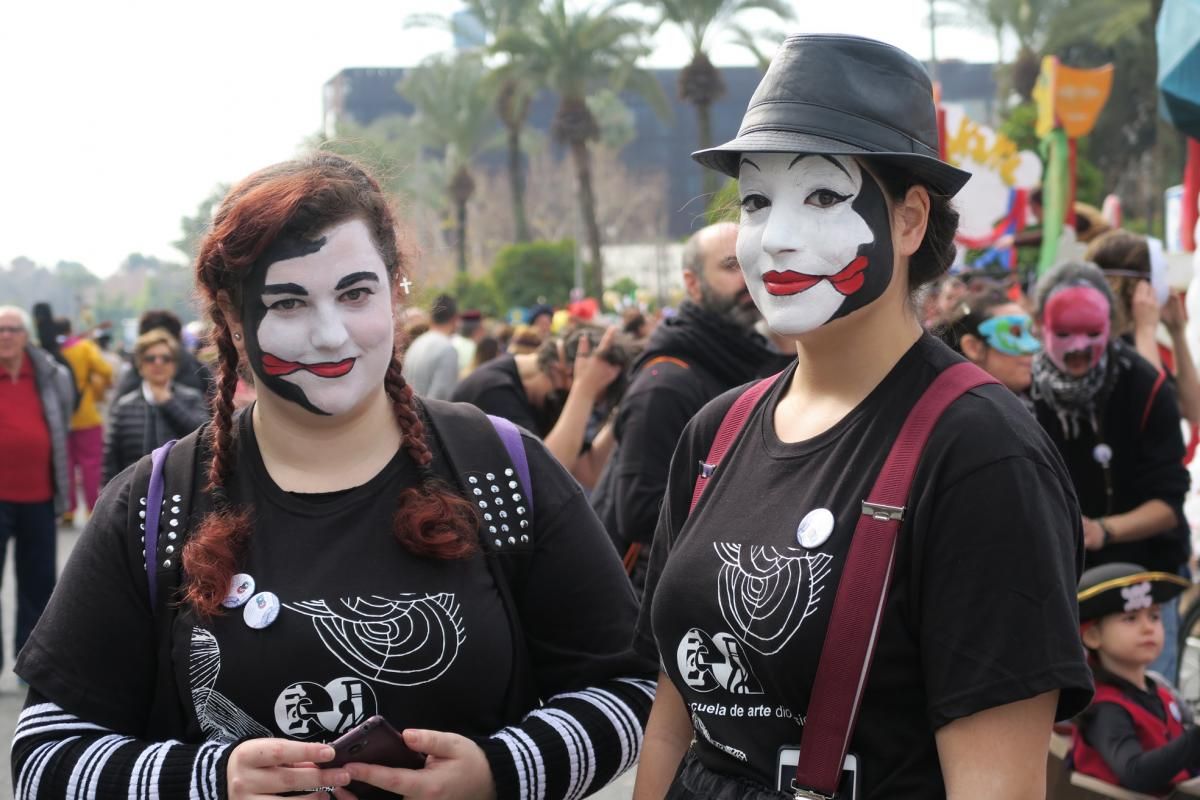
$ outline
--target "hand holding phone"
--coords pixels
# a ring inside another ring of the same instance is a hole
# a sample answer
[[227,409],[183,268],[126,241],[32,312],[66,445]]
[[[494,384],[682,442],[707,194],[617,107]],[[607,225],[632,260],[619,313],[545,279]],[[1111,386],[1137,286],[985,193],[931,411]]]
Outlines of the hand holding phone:
[[401,735],[381,716],[376,715],[357,726],[332,743],[335,753],[335,759],[321,766],[325,768],[339,767],[351,762],[357,762],[382,766],[421,770],[425,763],[425,756],[410,749],[405,743]]

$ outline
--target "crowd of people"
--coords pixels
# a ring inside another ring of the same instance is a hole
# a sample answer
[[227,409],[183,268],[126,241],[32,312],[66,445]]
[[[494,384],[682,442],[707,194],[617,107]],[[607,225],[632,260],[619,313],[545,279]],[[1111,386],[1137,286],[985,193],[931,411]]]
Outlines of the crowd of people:
[[[534,305],[516,326],[437,297],[426,311],[405,303],[412,260],[379,183],[351,160],[320,152],[260,170],[233,187],[217,210],[194,265],[205,320],[196,353],[172,313],[145,313],[126,361],[112,358],[101,335],[77,336],[47,308],[0,310],[0,538],[17,540],[16,670],[29,692],[11,748],[17,797],[249,797],[576,798],[597,790],[638,762],[635,798],[1034,797],[1046,792],[1046,744],[1053,724],[1073,721],[1074,769],[1110,783],[1158,793],[1200,771],[1200,737],[1169,688],[1176,678],[1180,593],[1191,585],[1186,424],[1200,421],[1200,388],[1179,300],[1153,297],[1146,239],[1118,229],[1094,238],[1084,261],[1063,263],[1032,286],[955,265],[953,197],[970,175],[939,159],[929,81],[921,64],[892,46],[854,37],[811,35],[787,39],[755,93],[737,138],[693,157],[739,182],[741,218],[692,233],[682,252],[683,300],[669,312],[598,315],[593,304]],[[424,766],[358,761],[333,745],[379,714],[402,732],[387,744]],[[89,520],[55,589],[55,525],[71,525],[81,495]]]

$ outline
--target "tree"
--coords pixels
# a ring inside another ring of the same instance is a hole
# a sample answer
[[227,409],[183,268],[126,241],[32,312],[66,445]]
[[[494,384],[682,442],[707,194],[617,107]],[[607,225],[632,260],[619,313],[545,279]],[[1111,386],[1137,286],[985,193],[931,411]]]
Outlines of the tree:
[[506,307],[527,307],[539,302],[546,302],[558,307],[568,302],[574,282],[575,253],[576,245],[571,239],[556,242],[536,241],[526,244],[516,244],[500,249],[492,271],[492,281],[503,298]]
[[[679,28],[687,38],[692,51],[692,60],[680,73],[678,80],[679,98],[695,107],[699,134],[699,150],[713,146],[711,122],[711,106],[724,95],[726,87],[719,71],[712,63],[708,54],[711,33],[724,27],[732,30],[732,20],[751,10],[767,11],[783,20],[795,20],[795,13],[791,3],[781,0],[641,0],[642,4],[658,12],[660,16],[659,24],[670,23]],[[713,170],[703,170],[704,192],[710,195],[718,190],[718,176]],[[753,43],[753,38],[744,27],[734,31],[736,39],[744,45],[748,36]]]
[[494,50],[518,59],[527,73],[558,94],[559,103],[552,125],[553,136],[568,147],[575,167],[580,211],[594,265],[593,291],[598,298],[603,292],[603,263],[602,238],[597,218],[589,144],[600,136],[599,125],[585,101],[592,86],[607,85],[616,90],[631,90],[645,97],[660,114],[667,115],[667,104],[660,87],[651,75],[637,67],[638,60],[649,53],[646,25],[639,20],[617,14],[612,5],[568,11],[565,0],[548,0],[521,27],[507,30],[497,41]]
[[182,217],[180,224],[182,231],[182,237],[171,244],[190,262],[193,261],[198,253],[200,244],[210,227],[215,209],[229,191],[230,186],[226,184],[218,184],[213,190],[199,205],[194,215]]
[[1056,16],[1064,7],[1068,0],[941,0],[941,6],[952,10],[936,17],[944,24],[987,31],[995,37],[1000,61],[1003,57],[1003,45],[1006,34],[1012,35],[1018,43],[1018,54],[1000,84],[1010,86],[1024,102],[1032,101],[1032,93],[1040,68],[1041,56],[1050,50],[1047,45],[1047,35]]
[[476,187],[470,166],[478,154],[494,146],[496,139],[494,121],[491,110],[492,92],[481,58],[473,54],[461,54],[455,57],[435,57],[415,68],[401,81],[397,89],[414,106],[413,125],[422,142],[431,147],[441,146],[448,181],[445,187],[456,209],[456,242],[460,275],[467,272],[467,205]]
[[[530,104],[537,82],[517,58],[510,55],[507,61],[491,73],[496,113],[506,129],[507,167],[512,205],[515,239],[519,242],[529,241],[530,235],[525,206],[525,186],[522,139]],[[478,32],[467,28],[474,22],[482,29],[486,45],[491,45],[509,29],[520,27],[536,9],[538,0],[464,0],[469,16],[412,15],[408,21],[408,25],[445,27],[467,42]]]

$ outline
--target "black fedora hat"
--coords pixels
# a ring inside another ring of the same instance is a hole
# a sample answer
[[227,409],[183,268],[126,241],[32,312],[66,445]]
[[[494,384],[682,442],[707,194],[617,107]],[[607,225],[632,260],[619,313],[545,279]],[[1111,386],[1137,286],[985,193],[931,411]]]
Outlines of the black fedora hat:
[[790,36],[781,46],[752,97],[735,140],[691,154],[700,164],[737,178],[740,153],[755,152],[812,153],[835,155],[859,155],[897,165],[937,192],[952,197],[971,176],[938,158],[938,129],[930,79],[921,63],[900,49],[876,40],[846,35],[808,34]]
[[1125,613],[1147,607],[1153,603],[1164,603],[1175,597],[1192,584],[1187,579],[1172,573],[1147,570],[1139,565],[1128,563],[1110,563],[1088,569],[1082,576],[1079,584],[1077,597],[1081,623],[1098,619],[1110,614]]

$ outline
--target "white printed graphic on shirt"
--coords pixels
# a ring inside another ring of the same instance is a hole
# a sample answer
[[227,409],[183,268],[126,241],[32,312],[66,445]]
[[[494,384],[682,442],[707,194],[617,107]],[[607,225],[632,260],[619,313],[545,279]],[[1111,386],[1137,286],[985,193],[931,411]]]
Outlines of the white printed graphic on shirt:
[[332,600],[315,600],[284,604],[285,608],[311,617],[316,631],[327,650],[356,674],[370,680],[397,686],[417,686],[436,680],[452,665],[466,637],[460,606],[452,593],[406,594],[395,600],[378,596]]
[[272,734],[227,698],[213,689],[220,671],[220,649],[215,637],[209,630],[193,626],[189,657],[189,681],[193,703],[199,725],[209,739],[224,742],[233,742],[248,738],[270,738]]
[[727,633],[720,633],[712,637],[698,628],[693,628],[686,634],[677,651],[678,668],[685,683],[695,691],[708,692],[720,687],[733,694],[762,694],[762,688],[750,668],[745,656],[744,647],[736,638]]
[[313,682],[299,682],[291,684],[281,692],[274,705],[275,722],[281,732],[290,737],[300,739],[324,737],[326,733],[341,735],[377,713],[377,701],[373,690],[367,682],[357,677],[344,677],[333,680],[323,686]]
[[735,636],[747,646],[764,655],[777,654],[799,630],[804,620],[817,610],[832,557],[824,553],[813,553],[794,548],[779,549],[774,547],[716,542],[715,548],[723,564],[718,575],[718,597],[723,616]]

